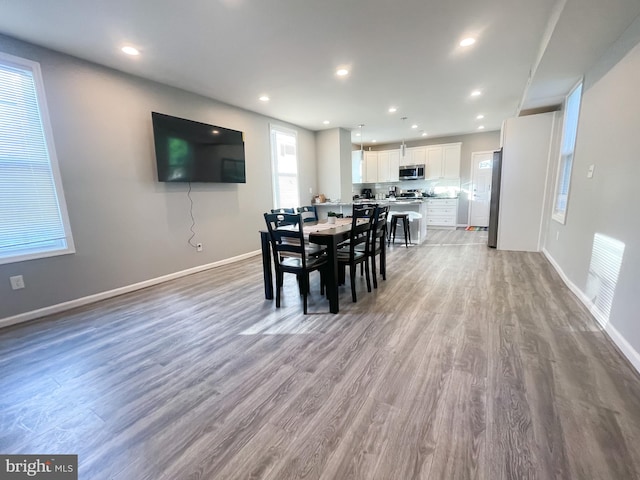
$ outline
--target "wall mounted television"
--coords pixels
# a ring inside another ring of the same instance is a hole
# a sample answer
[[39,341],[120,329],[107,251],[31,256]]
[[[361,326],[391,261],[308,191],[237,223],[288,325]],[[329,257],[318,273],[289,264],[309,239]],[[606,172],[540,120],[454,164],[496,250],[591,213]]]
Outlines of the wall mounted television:
[[246,183],[244,140],[243,132],[171,116],[152,111],[152,118],[158,177],[159,182],[203,182],[226,183]]

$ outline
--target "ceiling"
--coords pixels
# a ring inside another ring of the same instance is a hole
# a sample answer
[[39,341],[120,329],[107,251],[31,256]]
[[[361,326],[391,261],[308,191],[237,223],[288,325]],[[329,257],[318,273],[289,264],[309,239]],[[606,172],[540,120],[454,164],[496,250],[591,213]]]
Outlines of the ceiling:
[[[212,98],[315,131],[338,127],[351,129],[353,143],[360,143],[358,124],[362,124],[363,142],[367,146],[375,139],[380,144],[420,138],[423,131],[431,137],[477,132],[481,124],[485,131],[500,129],[503,120],[527,109],[559,104],[565,94],[640,14],[640,0],[446,0],[325,0],[316,2],[297,0],[191,0],[187,3],[167,0],[2,0],[1,33]],[[142,53],[134,58],[119,51],[125,45],[133,45]],[[460,40],[474,36],[478,41],[470,47],[459,47]],[[334,73],[343,65],[351,72],[343,78]],[[481,90],[482,96],[471,97],[472,90]],[[264,94],[271,98],[267,103],[258,99]],[[387,112],[392,105],[398,112]]]

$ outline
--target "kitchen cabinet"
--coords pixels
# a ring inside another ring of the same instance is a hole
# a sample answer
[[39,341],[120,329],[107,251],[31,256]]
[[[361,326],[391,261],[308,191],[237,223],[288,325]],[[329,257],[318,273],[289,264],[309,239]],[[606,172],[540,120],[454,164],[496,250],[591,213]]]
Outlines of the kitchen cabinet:
[[434,145],[426,147],[426,159],[425,178],[430,179],[446,178],[449,179],[456,179],[460,177],[460,167],[461,143],[453,143],[455,144]]
[[400,158],[399,166],[414,165],[421,165],[426,163],[427,147],[412,147],[405,149],[405,156]]
[[427,207],[426,218],[427,225],[433,227],[451,228],[455,229],[457,225],[457,221],[458,199],[430,198],[426,200]]
[[352,184],[358,184],[363,183],[365,177],[364,170],[365,166],[364,161],[363,151],[358,150],[352,152]]
[[453,144],[449,144],[443,145],[443,151],[442,170],[443,178],[460,178],[460,172],[461,148],[461,143],[457,143]]
[[399,172],[400,150],[389,150],[387,151],[378,151],[377,164],[377,182],[394,182],[399,180]]
[[378,151],[365,151],[364,154],[364,183],[376,183],[378,180]]

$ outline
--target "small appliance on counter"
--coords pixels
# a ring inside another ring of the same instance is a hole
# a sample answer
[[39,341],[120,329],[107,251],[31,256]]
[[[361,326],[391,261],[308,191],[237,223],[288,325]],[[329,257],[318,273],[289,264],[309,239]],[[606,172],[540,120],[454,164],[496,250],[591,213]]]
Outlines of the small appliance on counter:
[[361,192],[360,198],[369,199],[373,198],[372,188],[363,188]]
[[415,190],[411,190],[406,192],[400,193],[400,197],[402,198],[409,199],[420,199],[422,198],[422,194]]

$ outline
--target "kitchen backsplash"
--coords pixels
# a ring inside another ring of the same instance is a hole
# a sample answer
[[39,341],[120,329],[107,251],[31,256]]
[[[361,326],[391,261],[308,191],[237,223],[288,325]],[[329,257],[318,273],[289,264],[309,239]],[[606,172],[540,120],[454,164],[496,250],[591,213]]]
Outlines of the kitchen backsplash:
[[418,190],[422,192],[433,194],[445,194],[455,196],[460,192],[460,179],[434,179],[430,180],[415,180],[401,181],[390,183],[357,184],[352,187],[352,195],[360,195],[363,188],[370,188],[375,196],[389,193],[390,188],[396,186],[398,192],[405,192],[411,190]]

